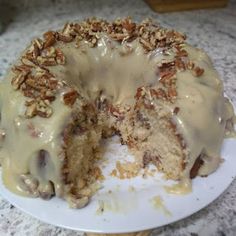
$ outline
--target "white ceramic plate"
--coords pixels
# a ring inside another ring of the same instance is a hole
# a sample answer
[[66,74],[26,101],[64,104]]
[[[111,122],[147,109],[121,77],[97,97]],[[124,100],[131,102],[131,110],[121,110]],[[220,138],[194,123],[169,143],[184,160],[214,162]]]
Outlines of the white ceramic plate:
[[[102,233],[121,233],[138,231],[157,227],[168,224],[186,217],[198,211],[213,201],[227,188],[234,178],[236,174],[236,157],[236,140],[231,139],[225,140],[222,150],[222,155],[225,160],[216,172],[205,178],[198,177],[193,180],[193,191],[187,195],[173,195],[169,194],[164,190],[163,186],[173,184],[173,182],[163,180],[160,174],[145,179],[138,177],[127,180],[121,180],[108,176],[117,158],[125,159],[130,158],[126,147],[119,144],[116,137],[109,143],[108,150],[105,155],[109,162],[103,171],[107,177],[106,181],[103,183],[104,187],[94,196],[90,204],[81,210],[69,209],[66,202],[56,198],[46,201],[39,199],[31,199],[18,196],[10,192],[4,187],[0,181],[0,192],[2,196],[15,206],[27,213],[45,222],[55,225],[71,229],[82,231]],[[158,207],[153,205],[153,200],[154,196],[163,199],[163,207]],[[104,205],[104,209],[103,213],[97,211],[102,202]]]

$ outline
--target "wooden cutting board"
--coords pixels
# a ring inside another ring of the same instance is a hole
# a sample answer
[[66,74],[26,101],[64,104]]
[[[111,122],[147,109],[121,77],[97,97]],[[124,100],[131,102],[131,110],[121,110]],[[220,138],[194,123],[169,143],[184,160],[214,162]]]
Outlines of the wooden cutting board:
[[192,10],[196,9],[213,8],[225,7],[227,5],[228,1],[229,0],[145,0],[147,3],[154,11],[159,12],[171,12],[175,11]]

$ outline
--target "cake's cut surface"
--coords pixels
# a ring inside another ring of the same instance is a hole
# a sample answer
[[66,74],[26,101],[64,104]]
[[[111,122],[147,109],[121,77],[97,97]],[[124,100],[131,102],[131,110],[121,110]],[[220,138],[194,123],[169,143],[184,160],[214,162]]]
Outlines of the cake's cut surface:
[[226,133],[233,132],[234,113],[231,103],[223,96],[223,85],[208,56],[202,51],[187,44],[184,35],[175,31],[162,28],[151,21],[147,21],[137,24],[128,18],[110,22],[94,19],[90,19],[80,23],[70,23],[65,25],[62,31],[47,31],[41,39],[35,39],[23,53],[21,57],[0,85],[1,137],[0,159],[2,166],[4,183],[11,191],[28,196],[39,196],[46,199],[56,195],[67,200],[72,207],[84,207],[97,187],[91,187],[95,180],[101,176],[100,170],[95,166],[101,139],[119,134],[122,144],[126,143],[144,169],[151,162],[170,179],[188,181],[197,175],[205,176],[216,170],[220,162],[220,152],[222,143]]

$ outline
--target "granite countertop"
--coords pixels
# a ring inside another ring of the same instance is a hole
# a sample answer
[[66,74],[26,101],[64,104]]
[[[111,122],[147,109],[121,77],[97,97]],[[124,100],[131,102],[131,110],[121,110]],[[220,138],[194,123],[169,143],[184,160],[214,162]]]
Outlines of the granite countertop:
[[[163,14],[159,14],[152,12],[149,8],[142,0],[96,1],[50,0],[52,1],[31,1],[27,0],[15,1],[11,1],[11,6],[6,2],[0,1],[0,19],[4,24],[5,30],[0,36],[0,79],[4,76],[8,67],[10,66],[32,38],[40,35],[49,29],[56,29],[63,25],[66,21],[76,20],[80,20],[86,17],[93,16],[101,17],[109,19],[120,16],[132,16],[133,19],[139,21],[147,17],[151,17],[155,19],[165,26],[175,28],[180,31],[187,33],[188,39],[190,43],[206,50],[213,60],[214,64],[224,81],[225,91],[232,100],[235,105],[236,103],[236,1],[231,1],[227,8],[223,9],[193,11]],[[200,235],[236,235],[236,180],[234,180],[230,186],[219,198],[204,209],[185,219],[164,227],[160,227],[153,232],[153,235],[189,235],[193,236]],[[43,223],[20,211],[0,197],[0,235],[38,235],[42,236],[55,235],[61,236],[78,235],[82,233],[64,229]]]

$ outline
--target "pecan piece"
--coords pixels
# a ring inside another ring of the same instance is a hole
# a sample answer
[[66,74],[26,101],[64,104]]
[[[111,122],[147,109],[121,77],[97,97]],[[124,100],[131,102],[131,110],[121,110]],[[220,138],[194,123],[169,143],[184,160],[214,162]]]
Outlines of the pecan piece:
[[15,73],[19,73],[20,72],[21,73],[22,72],[26,74],[30,72],[32,67],[27,65],[23,65],[25,64],[21,65],[17,65],[12,68],[12,71]]
[[198,171],[200,168],[204,163],[205,162],[201,159],[201,155],[199,155],[199,156],[196,160],[190,171],[190,178],[192,179],[196,177],[198,173]]
[[35,39],[32,43],[32,44],[28,52],[27,51],[28,56],[31,55],[33,59],[35,59],[39,56],[41,51],[43,48],[43,43],[41,39]]
[[37,58],[38,63],[44,66],[53,66],[57,65],[57,63],[55,59],[55,58],[52,57],[46,58],[39,56]]
[[186,70],[186,66],[184,62],[180,59],[178,59],[180,58],[176,59],[175,64],[176,68],[181,71],[182,71]]
[[54,58],[56,55],[56,51],[54,47],[49,47],[45,49],[44,49],[41,54],[41,57],[46,58]]
[[65,35],[61,33],[58,33],[57,36],[58,40],[63,42],[68,43],[72,41],[73,39],[73,37],[69,35]]
[[176,88],[172,87],[169,87],[167,92],[168,98],[172,99],[176,97],[177,95],[177,93]]
[[173,111],[174,114],[177,115],[179,113],[180,109],[179,107],[175,107]]
[[45,48],[51,47],[52,46],[56,43],[56,39],[55,34],[53,31],[49,31],[45,33],[44,33],[43,37],[45,38],[44,47]]
[[78,97],[78,92],[76,90],[72,90],[68,92],[63,95],[63,100],[65,104],[65,105],[72,106],[73,106],[73,105]]
[[170,70],[172,71],[166,71],[160,72],[160,78],[161,76],[160,83],[161,81],[162,79],[163,81],[166,80],[167,80],[175,76],[176,72],[175,70]]
[[60,49],[56,49],[56,62],[60,65],[64,65],[65,63],[65,56],[64,55]]
[[33,41],[35,45],[35,47],[36,45],[38,49],[41,50],[42,50],[44,45],[43,46],[43,41],[40,39],[38,38]]
[[37,105],[37,109],[36,109],[37,111],[36,112],[38,116],[45,118],[47,118],[51,116],[53,112],[52,108],[49,105],[49,101],[46,100],[42,101],[44,100],[40,100]]
[[115,106],[110,105],[109,108],[110,113],[117,118],[118,118],[119,122],[120,121],[124,119],[124,114],[123,113],[118,110],[120,109],[113,107]]
[[31,118],[35,116],[37,111],[37,105],[35,101],[29,101],[31,102],[26,102],[26,107],[27,105],[25,113],[26,118]]
[[142,38],[140,38],[139,42],[142,44],[146,52],[147,50],[147,52],[153,50],[154,48],[153,44],[152,46],[150,42],[145,40]]
[[188,68],[186,69],[193,70],[195,66],[195,64],[191,61],[189,61],[186,66]]
[[26,58],[28,57],[23,56],[21,59],[22,64],[28,67],[28,68],[32,68],[35,67],[35,64],[33,63],[34,62],[28,59]]
[[23,84],[26,79],[26,75],[27,76],[25,73],[21,73],[19,74],[12,79],[11,84],[15,90],[18,90],[22,84]]
[[154,90],[156,89],[151,89],[150,92],[152,97],[160,98],[165,99],[166,99],[167,96],[165,90],[161,89],[163,88],[157,88],[159,89]]
[[198,67],[196,67],[192,70],[192,74],[197,77],[199,77],[204,73],[204,69],[201,68],[197,66]]
[[136,27],[136,24],[132,22],[131,23],[131,19],[125,19],[122,23],[123,28],[127,31],[130,32],[134,31]]
[[137,90],[135,97],[136,99],[140,99],[139,98],[144,96],[145,95],[145,91],[144,91],[143,87],[139,87]]
[[128,38],[128,35],[123,33],[113,33],[113,31],[110,35],[111,38],[117,41],[121,41],[125,39],[127,36]]
[[177,51],[177,57],[188,57],[188,54],[186,50],[182,49],[182,50]]

